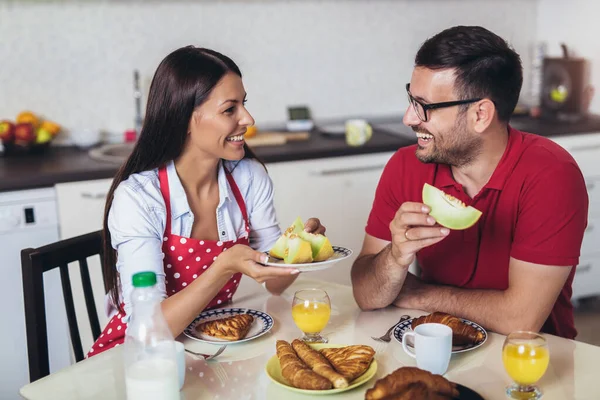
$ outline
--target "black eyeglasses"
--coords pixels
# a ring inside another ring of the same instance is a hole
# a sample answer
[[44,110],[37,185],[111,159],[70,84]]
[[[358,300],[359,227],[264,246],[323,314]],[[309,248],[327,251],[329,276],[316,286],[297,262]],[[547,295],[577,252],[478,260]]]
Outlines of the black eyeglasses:
[[414,98],[410,92],[410,83],[406,83],[406,89],[407,93],[409,102],[411,104],[417,115],[422,122],[428,122],[428,115],[427,111],[430,110],[449,107],[471,103],[476,102],[481,100],[481,98],[476,98],[465,100],[460,100],[454,101],[425,104]]

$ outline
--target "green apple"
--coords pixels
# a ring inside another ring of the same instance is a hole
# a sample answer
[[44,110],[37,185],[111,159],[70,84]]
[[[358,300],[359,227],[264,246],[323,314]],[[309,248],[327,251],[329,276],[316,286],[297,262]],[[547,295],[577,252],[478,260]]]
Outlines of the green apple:
[[49,131],[42,128],[39,128],[37,132],[35,143],[37,144],[41,144],[46,143],[52,140],[53,136]]

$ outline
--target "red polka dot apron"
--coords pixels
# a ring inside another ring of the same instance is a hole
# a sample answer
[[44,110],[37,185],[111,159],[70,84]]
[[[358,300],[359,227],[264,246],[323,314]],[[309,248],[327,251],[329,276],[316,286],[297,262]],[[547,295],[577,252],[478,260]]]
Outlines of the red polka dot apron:
[[[219,254],[236,244],[249,245],[249,222],[244,200],[230,172],[225,169],[228,182],[243,216],[245,227],[245,232],[238,240],[226,241],[198,240],[171,234],[171,222],[170,195],[166,168],[162,166],[159,170],[159,179],[161,191],[166,205],[166,225],[163,242],[165,280],[167,296],[172,295],[183,289],[210,267]],[[118,312],[108,323],[103,331],[88,353],[88,357],[98,354],[106,350],[124,343],[126,324],[121,321],[126,315],[122,312]],[[236,273],[231,278],[210,302],[206,309],[218,307],[230,301],[240,282],[242,273]]]

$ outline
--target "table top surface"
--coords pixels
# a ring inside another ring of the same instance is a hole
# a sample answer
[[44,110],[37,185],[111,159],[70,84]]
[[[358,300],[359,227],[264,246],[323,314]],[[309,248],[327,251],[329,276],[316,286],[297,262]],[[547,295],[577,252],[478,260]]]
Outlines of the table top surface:
[[[364,399],[365,391],[373,386],[376,380],[403,366],[416,366],[415,360],[409,357],[394,338],[388,344],[374,341],[370,336],[380,336],[405,313],[414,317],[425,314],[418,310],[408,310],[391,307],[381,310],[366,312],[360,310],[354,301],[351,287],[326,282],[310,281],[310,274],[305,274],[280,296],[272,296],[252,280],[244,278],[232,307],[245,307],[266,312],[274,318],[274,327],[265,335],[244,343],[229,345],[221,355],[210,362],[186,353],[186,375],[181,399],[304,399],[314,397],[290,391],[272,382],[265,372],[266,363],[275,353],[275,341],[279,339],[290,341],[302,335],[291,318],[291,304],[295,290],[314,287],[326,290],[331,299],[332,317],[323,332],[331,344],[365,344],[375,348],[378,367],[376,375],[364,385],[333,396],[337,399]],[[22,388],[19,394],[27,399],[125,399],[122,345],[57,372]],[[545,334],[550,352],[550,364],[539,385],[544,394],[543,399],[600,399],[600,375],[596,364],[600,359],[600,347]],[[471,351],[453,355],[445,378],[470,388],[486,399],[505,399],[504,388],[512,382],[502,366],[501,351],[505,336],[488,331],[488,339],[482,346]],[[219,346],[198,342],[182,335],[177,339],[184,342],[186,348],[196,352],[213,354]]]

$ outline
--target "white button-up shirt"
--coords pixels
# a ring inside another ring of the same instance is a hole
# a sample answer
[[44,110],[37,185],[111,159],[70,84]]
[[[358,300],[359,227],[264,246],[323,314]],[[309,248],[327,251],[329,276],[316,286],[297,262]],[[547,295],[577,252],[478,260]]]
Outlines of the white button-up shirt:
[[[157,277],[157,286],[163,298],[167,297],[166,290],[162,246],[166,222],[166,208],[160,189],[158,169],[131,175],[116,188],[108,219],[108,227],[111,233],[112,247],[117,250],[117,269],[120,275],[121,285],[121,299],[124,303],[127,316],[131,314],[130,294],[133,289],[131,281],[134,274],[143,271],[154,271]],[[281,234],[273,203],[273,187],[272,182],[263,166],[255,160],[245,159],[238,162],[225,161],[219,164],[218,176],[219,194],[219,203],[216,210],[217,216],[217,229],[221,241],[234,240],[245,234],[245,225],[240,208],[226,178],[224,166],[230,170],[244,200],[250,224],[250,246],[257,251],[268,251]],[[171,200],[171,216],[172,220],[171,233],[179,236],[190,237],[194,220],[185,192],[172,161],[167,164],[167,170]],[[106,312],[110,318],[117,310],[107,295]]]

